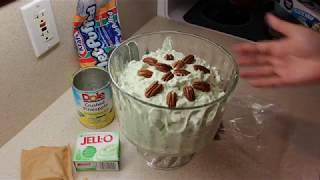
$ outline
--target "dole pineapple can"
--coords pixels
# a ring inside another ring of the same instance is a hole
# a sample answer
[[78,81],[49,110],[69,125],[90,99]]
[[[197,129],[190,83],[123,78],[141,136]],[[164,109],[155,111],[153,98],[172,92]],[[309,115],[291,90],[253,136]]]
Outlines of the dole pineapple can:
[[86,127],[96,129],[102,128],[106,126],[113,121],[115,114],[112,105],[112,94],[110,84],[110,78],[108,73],[105,69],[97,67],[86,67],[88,68],[83,68],[74,74],[73,79],[73,84],[72,89],[75,102],[81,123]]

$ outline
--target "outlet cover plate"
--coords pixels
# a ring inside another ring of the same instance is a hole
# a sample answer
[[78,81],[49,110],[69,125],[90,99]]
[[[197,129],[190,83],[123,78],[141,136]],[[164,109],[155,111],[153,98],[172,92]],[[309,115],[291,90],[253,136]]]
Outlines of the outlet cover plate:
[[50,0],[35,0],[20,8],[22,13],[25,24],[36,56],[38,57],[45,53],[57,44],[58,44],[60,40],[58,34],[50,2]]

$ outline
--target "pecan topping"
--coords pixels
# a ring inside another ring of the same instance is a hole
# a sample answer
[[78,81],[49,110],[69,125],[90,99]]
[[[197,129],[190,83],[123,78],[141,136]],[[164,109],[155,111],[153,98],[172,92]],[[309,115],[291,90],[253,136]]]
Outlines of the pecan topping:
[[185,76],[189,74],[190,74],[190,72],[184,69],[177,69],[175,70],[174,71],[174,75],[179,76]]
[[145,95],[148,99],[149,98],[156,95],[162,91],[163,90],[163,86],[161,83],[160,85],[158,81],[156,81],[152,83],[145,91]]
[[169,72],[172,68],[170,65],[162,63],[157,63],[155,66],[157,70],[158,70],[162,72]]
[[195,71],[199,71],[197,70],[201,71],[206,74],[206,73],[210,73],[210,70],[205,67],[201,65],[194,65],[193,67]]
[[162,80],[164,81],[168,81],[172,79],[173,77],[174,79],[174,74],[173,76],[172,72],[168,71],[170,72],[168,72],[162,76]]
[[166,102],[169,108],[173,108],[176,107],[177,100],[177,96],[176,92],[172,91],[168,93],[166,98]]
[[210,90],[210,84],[207,83],[207,82],[196,80],[195,82],[194,80],[192,84],[193,88],[194,88],[201,91],[205,92],[209,92]]
[[140,76],[144,76],[142,77],[148,78],[152,77],[153,73],[153,72],[147,69],[141,69],[138,71],[138,75]]
[[194,89],[190,86],[185,86],[183,89],[183,95],[190,101],[194,101],[195,99]]
[[179,60],[177,61],[173,64],[173,66],[174,68],[179,69],[184,68],[185,64],[184,61],[180,60]]
[[155,58],[149,57],[147,57],[143,59],[143,62],[152,66],[156,65],[157,64],[157,60]]
[[166,54],[165,57],[166,60],[174,60],[174,56],[171,54]]
[[193,64],[195,61],[195,59],[193,55],[189,55],[183,58],[183,62],[187,64]]
[[[171,80],[176,76],[186,76],[192,73],[185,69],[188,64],[192,64],[194,71],[200,71],[205,74],[212,72],[210,69],[202,65],[194,64],[196,61],[195,56],[191,54],[186,56],[181,60],[176,60],[173,64],[161,63],[156,59],[152,57],[147,57],[143,59],[143,62],[151,66],[154,66],[156,70],[164,73],[161,78],[162,81],[167,82]],[[195,101],[196,97],[196,90],[204,92],[210,92],[212,86],[207,82],[200,80],[196,80],[192,82],[192,85],[187,85],[183,87],[182,91],[182,95],[189,101]],[[158,81],[153,81],[145,90],[145,97],[148,98],[155,96],[163,91],[164,91],[164,86]],[[174,108],[177,106],[178,96],[177,92],[171,90],[166,96],[166,103],[169,108]],[[147,78],[151,78],[154,72],[146,68],[143,68],[137,71],[138,76],[141,76]],[[165,54],[164,58],[168,61],[172,61],[176,58],[171,54]]]

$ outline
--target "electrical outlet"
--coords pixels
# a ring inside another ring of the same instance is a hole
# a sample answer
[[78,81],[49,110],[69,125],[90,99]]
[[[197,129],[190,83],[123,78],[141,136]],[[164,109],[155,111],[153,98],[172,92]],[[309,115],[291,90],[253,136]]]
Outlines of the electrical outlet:
[[37,14],[36,15],[34,19],[36,24],[38,27],[38,32],[42,39],[42,40],[46,42],[51,40],[53,39],[53,35],[52,34],[50,30],[49,32],[48,21],[46,17],[49,16],[46,13],[45,9],[43,9]]
[[50,0],[35,0],[20,8],[23,16],[24,21],[34,49],[37,58],[46,52],[56,45],[59,41],[59,37],[58,35],[53,13],[51,7]]

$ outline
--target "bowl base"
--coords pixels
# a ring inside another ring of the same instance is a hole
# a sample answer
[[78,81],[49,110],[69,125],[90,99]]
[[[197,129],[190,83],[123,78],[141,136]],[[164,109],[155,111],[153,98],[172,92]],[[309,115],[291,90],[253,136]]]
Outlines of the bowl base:
[[148,166],[149,166],[156,169],[165,170],[171,170],[176,169],[185,165],[193,159],[194,154],[187,155],[181,156],[177,156],[161,155],[148,151],[144,150],[140,148],[137,148],[138,153],[141,154],[146,161]]

